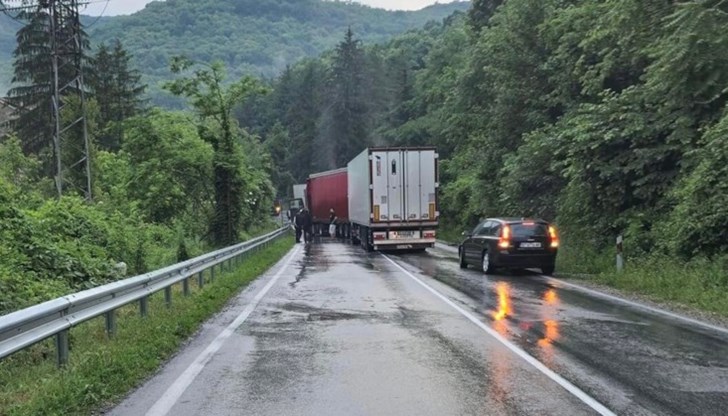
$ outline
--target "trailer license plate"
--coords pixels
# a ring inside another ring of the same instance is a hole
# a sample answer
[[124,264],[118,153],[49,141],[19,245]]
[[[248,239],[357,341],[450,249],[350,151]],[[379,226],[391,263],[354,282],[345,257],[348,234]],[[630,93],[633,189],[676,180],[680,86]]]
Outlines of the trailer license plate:
[[388,234],[390,234],[389,238],[392,239],[416,239],[420,238],[420,232],[418,231],[392,231]]

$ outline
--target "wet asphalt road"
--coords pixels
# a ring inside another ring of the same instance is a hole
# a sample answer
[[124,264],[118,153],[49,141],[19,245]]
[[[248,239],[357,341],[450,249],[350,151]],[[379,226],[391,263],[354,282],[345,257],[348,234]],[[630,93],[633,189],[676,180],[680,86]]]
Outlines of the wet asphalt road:
[[[485,276],[474,269],[460,270],[454,254],[437,248],[426,253],[389,255],[392,262],[380,254],[367,254],[358,248],[331,242],[298,247],[289,257],[239,295],[228,309],[207,323],[197,337],[156,375],[109,414],[116,415],[465,415],[594,415],[599,403],[618,415],[728,415],[728,334],[599,298],[548,279],[526,273]],[[523,350],[583,393],[583,397],[568,390],[513,350]]]

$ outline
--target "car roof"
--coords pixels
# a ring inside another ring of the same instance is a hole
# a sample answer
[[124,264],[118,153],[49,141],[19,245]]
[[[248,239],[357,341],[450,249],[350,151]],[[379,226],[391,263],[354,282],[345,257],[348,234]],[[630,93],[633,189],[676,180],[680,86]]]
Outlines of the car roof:
[[489,218],[486,220],[493,220],[503,222],[509,224],[514,224],[526,222],[532,222],[537,223],[548,224],[548,222],[544,220],[536,218],[522,217],[496,217],[494,218]]

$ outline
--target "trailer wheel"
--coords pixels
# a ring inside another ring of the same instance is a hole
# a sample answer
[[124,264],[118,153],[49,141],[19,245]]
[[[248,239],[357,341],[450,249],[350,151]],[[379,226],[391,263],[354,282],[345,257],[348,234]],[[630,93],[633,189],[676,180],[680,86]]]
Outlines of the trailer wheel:
[[355,235],[355,229],[358,233],[360,229],[356,227],[352,224],[349,229],[349,234],[350,240],[352,245],[360,245],[361,243],[360,239]]
[[373,250],[373,243],[371,240],[371,234],[368,228],[364,227],[363,227],[361,228],[360,229],[360,236],[361,244],[363,248],[366,252],[372,252]]

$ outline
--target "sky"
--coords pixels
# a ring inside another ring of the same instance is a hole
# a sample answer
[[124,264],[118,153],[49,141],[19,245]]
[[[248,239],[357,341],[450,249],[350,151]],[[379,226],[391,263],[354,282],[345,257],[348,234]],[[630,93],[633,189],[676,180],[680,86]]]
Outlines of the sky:
[[[96,16],[102,14],[106,16],[110,16],[124,14],[130,14],[142,9],[147,4],[153,0],[109,0],[107,6],[107,2],[103,0],[89,0],[92,2],[81,13]],[[354,0],[372,7],[383,8],[393,10],[417,10],[437,2],[442,3],[447,3],[454,0],[358,0]]]

